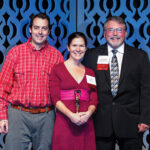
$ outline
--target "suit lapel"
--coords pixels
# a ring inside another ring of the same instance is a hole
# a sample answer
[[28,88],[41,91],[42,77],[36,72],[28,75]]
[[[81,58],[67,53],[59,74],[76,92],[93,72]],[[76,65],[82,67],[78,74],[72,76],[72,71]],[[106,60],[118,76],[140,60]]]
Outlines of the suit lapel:
[[[124,52],[123,58],[122,62],[121,71],[119,82],[118,90],[118,94],[121,87],[121,85],[127,70],[127,66],[128,68],[132,59],[131,56],[130,51],[127,45],[125,43]],[[109,69],[107,71],[103,71],[103,73],[101,75],[101,80],[103,80],[102,82],[105,86],[109,86],[108,87],[111,91],[111,86],[110,71],[110,66]],[[107,45],[104,45],[99,52],[99,55],[108,55],[108,50]]]
[[[106,81],[109,88],[110,88],[110,65],[107,71],[102,71],[104,72],[103,75],[104,75],[106,80],[103,80]],[[106,43],[101,49],[100,53],[101,57],[103,55],[107,56],[106,55],[108,56],[108,49]],[[103,83],[106,84],[105,82]]]
[[118,92],[119,92],[119,88],[120,88],[122,82],[125,75],[125,73],[127,70],[127,66],[131,65],[130,64],[130,59],[129,48],[128,50],[127,45],[125,45],[123,58],[122,62],[121,71],[119,82]]

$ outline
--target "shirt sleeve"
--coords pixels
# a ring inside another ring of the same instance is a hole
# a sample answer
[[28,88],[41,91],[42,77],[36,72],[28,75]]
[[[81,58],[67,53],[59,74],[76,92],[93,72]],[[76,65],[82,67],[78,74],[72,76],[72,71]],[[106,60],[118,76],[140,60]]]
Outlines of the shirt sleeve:
[[53,105],[55,106],[58,100],[59,102],[60,99],[60,79],[59,79],[56,67],[58,65],[55,65],[52,70],[51,72],[50,79],[50,92]]
[[7,111],[8,103],[7,98],[9,94],[11,91],[13,84],[13,76],[14,70],[13,72],[14,68],[13,70],[15,63],[15,61],[13,59],[14,55],[13,57],[13,53],[9,52],[8,55],[7,55],[1,71],[0,76],[0,120],[3,119],[7,119]]
[[64,62],[64,58],[60,52],[58,50],[58,57],[56,65],[57,64]]

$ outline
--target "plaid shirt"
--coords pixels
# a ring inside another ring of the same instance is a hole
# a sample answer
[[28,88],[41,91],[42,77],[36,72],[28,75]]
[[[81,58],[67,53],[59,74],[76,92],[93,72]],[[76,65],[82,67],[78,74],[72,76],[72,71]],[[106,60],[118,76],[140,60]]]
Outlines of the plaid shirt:
[[40,49],[42,50],[35,50],[35,48],[30,43],[32,39],[31,40],[31,36],[26,43],[22,44],[11,49],[8,54],[6,58],[2,69],[0,75],[0,119],[7,119],[7,108],[9,103],[20,105],[26,107],[44,107],[49,106],[51,105],[50,90],[50,75],[52,67],[56,64],[64,61],[63,57],[59,51],[49,45],[47,41],[45,45]]

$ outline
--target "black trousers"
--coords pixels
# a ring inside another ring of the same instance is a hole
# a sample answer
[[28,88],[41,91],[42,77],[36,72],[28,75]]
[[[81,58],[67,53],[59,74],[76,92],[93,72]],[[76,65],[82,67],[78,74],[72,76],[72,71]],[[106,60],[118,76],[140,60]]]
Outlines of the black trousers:
[[135,138],[119,138],[113,135],[114,136],[108,137],[96,137],[96,142],[97,150],[115,150],[115,144],[117,143],[119,147],[119,150],[142,150],[142,135],[144,134],[140,134],[139,137]]

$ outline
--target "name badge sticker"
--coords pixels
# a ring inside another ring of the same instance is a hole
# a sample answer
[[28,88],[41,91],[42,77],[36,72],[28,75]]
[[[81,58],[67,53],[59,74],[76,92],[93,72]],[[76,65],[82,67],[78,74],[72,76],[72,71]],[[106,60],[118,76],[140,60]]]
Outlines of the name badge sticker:
[[97,65],[97,70],[108,70],[109,64],[109,56],[98,56]]
[[89,87],[94,88],[96,88],[96,81],[95,77],[88,75],[86,75],[86,79],[89,86]]

